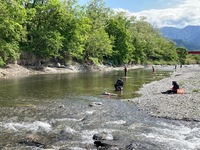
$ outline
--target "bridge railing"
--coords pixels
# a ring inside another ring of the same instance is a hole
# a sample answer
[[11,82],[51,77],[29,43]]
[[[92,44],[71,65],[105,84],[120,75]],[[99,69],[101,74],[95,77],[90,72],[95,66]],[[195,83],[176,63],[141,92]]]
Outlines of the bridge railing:
[[200,50],[196,50],[198,51],[188,51],[188,54],[200,54]]

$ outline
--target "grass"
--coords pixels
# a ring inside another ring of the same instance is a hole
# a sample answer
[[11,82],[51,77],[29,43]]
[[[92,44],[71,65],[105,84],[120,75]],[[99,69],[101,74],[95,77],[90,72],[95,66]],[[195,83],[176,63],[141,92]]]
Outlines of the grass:
[[199,93],[200,91],[200,89],[193,89],[192,92],[194,92]]

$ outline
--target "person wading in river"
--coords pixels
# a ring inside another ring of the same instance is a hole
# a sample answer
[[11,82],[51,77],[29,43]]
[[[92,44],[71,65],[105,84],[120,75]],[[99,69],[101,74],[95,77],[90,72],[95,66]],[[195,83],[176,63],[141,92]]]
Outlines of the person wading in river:
[[127,76],[127,72],[128,70],[126,64],[124,67],[125,78]]
[[119,78],[114,86],[115,86],[115,90],[118,91],[122,91],[124,82],[123,82],[122,78]]

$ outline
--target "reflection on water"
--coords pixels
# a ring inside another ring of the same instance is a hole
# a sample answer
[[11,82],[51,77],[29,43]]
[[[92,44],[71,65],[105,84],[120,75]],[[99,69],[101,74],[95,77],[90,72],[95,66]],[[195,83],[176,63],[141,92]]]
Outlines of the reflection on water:
[[[23,78],[5,79],[0,79],[0,106],[5,106],[14,105],[17,103],[24,103],[25,101],[36,102],[39,98],[40,102],[43,100],[55,100],[60,98],[77,96],[78,95],[95,96],[99,97],[104,92],[114,93],[119,96],[114,98],[126,99],[129,98],[133,98],[139,96],[136,92],[140,88],[142,84],[147,83],[153,80],[156,80],[162,78],[168,74],[168,72],[158,71],[154,74],[152,74],[151,70],[137,69],[135,70],[129,70],[128,77],[124,78],[123,75],[123,71],[101,72],[97,72],[93,73],[91,72],[64,74],[37,75],[35,75]],[[124,87],[123,92],[118,92],[114,91],[114,85],[119,77],[122,77],[124,81]]]

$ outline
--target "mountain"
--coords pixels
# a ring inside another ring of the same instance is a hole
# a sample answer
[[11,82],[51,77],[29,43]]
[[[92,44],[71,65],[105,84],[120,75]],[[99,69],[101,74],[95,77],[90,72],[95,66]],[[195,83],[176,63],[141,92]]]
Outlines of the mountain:
[[191,51],[194,50],[200,50],[200,26],[187,26],[181,29],[172,27],[164,27],[160,29],[161,32],[163,36],[170,39],[176,43],[178,47],[179,46],[182,46],[186,48]]

